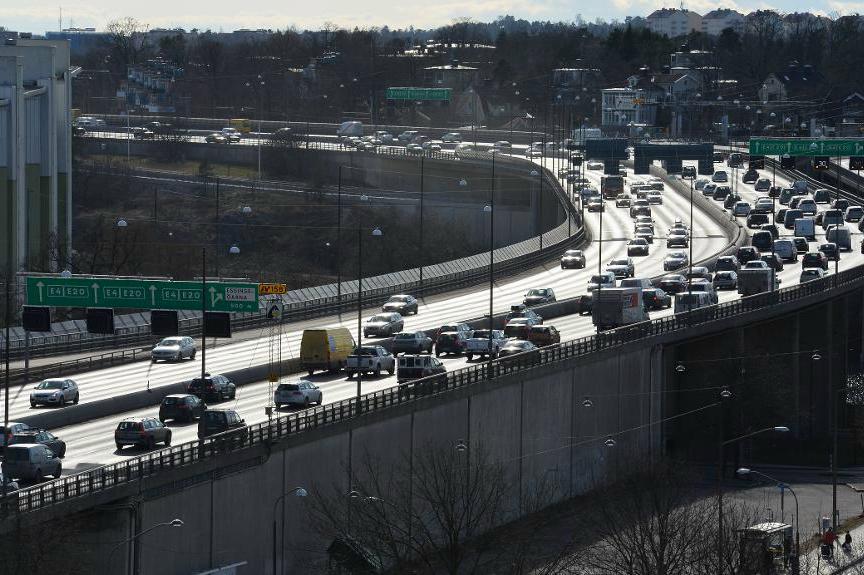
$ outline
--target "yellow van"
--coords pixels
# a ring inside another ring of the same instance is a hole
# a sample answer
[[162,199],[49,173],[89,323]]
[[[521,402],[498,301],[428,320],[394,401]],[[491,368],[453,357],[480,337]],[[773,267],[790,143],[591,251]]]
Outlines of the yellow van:
[[300,353],[301,363],[311,377],[315,370],[338,371],[346,366],[348,356],[353,352],[355,345],[353,338],[347,328],[326,328],[322,329],[310,329],[304,330],[301,342],[301,349]]

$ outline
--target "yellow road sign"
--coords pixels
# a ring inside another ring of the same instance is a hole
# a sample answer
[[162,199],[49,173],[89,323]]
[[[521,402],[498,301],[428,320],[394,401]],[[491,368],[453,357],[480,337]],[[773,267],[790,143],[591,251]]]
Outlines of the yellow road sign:
[[259,295],[281,295],[287,293],[287,285],[280,283],[267,283],[263,284],[258,284],[259,291]]

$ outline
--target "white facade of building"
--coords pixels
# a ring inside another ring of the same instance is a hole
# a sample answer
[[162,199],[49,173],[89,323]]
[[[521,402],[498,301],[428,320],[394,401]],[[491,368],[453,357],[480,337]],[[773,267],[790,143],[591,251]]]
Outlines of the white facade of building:
[[[0,46],[0,231],[0,270],[5,270],[11,253],[13,270],[18,271],[51,271],[66,264],[72,227],[71,174],[71,77],[76,71],[70,68],[69,43],[65,40],[42,40],[18,38],[13,33],[0,36],[3,42]],[[12,244],[8,243],[6,230],[12,229]]]
[[664,8],[655,11],[647,16],[646,21],[650,30],[656,33],[670,37],[674,37],[688,34],[693,31],[702,31],[702,16],[693,11],[670,8]]
[[702,32],[708,35],[719,36],[725,28],[730,28],[739,33],[743,32],[745,23],[745,16],[737,11],[729,9],[718,9],[705,14],[702,18]]

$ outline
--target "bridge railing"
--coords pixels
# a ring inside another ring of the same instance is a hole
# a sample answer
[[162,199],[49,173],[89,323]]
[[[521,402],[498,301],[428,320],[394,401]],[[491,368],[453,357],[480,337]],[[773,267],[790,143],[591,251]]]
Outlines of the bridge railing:
[[509,374],[521,373],[574,358],[587,356],[598,351],[642,341],[655,336],[678,332],[726,318],[741,317],[777,304],[798,301],[812,296],[829,294],[834,289],[864,286],[864,268],[856,267],[838,274],[775,291],[755,295],[692,311],[620,328],[542,348],[538,350],[483,363],[363,395],[358,400],[354,398],[319,406],[250,426],[244,429],[169,447],[150,453],[22,489],[0,500],[0,515],[5,518],[18,514],[29,513],[68,500],[107,490],[152,476],[164,470],[180,468],[261,444],[267,444],[313,429],[329,426],[360,416],[364,413],[383,410],[422,398],[464,388]]

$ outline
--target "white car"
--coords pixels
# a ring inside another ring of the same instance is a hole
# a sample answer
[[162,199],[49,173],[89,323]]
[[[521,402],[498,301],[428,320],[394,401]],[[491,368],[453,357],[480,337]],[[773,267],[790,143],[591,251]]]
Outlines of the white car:
[[454,132],[450,132],[443,135],[442,134],[441,141],[445,143],[462,143],[462,137],[460,133]]
[[80,399],[79,390],[76,381],[69,379],[61,379],[47,379],[40,382],[33,390],[30,395],[30,404],[33,409],[39,404],[52,405],[58,405],[62,406],[71,401],[74,404],[78,404]]
[[591,170],[602,170],[604,167],[604,163],[600,161],[592,160],[591,160],[586,163],[586,169]]
[[824,278],[826,276],[826,272],[821,268],[806,268],[801,271],[799,283],[803,283]]
[[315,384],[305,379],[302,379],[294,383],[281,383],[274,392],[274,402],[276,409],[280,409],[284,405],[298,405],[306,407],[313,403],[320,405],[323,400],[323,393]]
[[225,137],[228,142],[240,142],[242,135],[236,128],[226,127],[221,130],[222,137]]
[[190,337],[186,336],[173,336],[164,338],[155,346],[151,352],[151,360],[154,363],[160,360],[167,361],[180,361],[185,358],[194,359],[196,352],[196,348],[194,340]]

